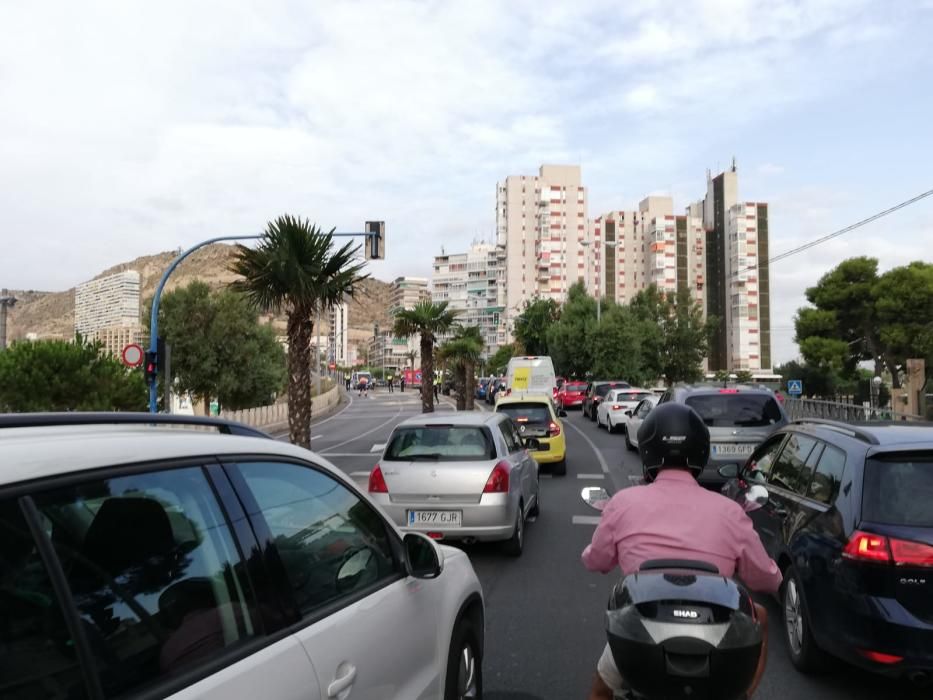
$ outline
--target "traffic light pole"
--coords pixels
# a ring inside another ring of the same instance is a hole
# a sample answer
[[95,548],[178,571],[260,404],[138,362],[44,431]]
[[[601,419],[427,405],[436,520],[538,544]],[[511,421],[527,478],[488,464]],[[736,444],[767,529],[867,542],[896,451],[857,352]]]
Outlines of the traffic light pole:
[[[158,413],[157,376],[160,372],[162,361],[158,356],[158,315],[162,292],[169,277],[181,262],[190,255],[201,248],[214,243],[241,240],[252,240],[262,238],[264,234],[254,234],[252,235],[228,236],[217,237],[203,241],[193,246],[176,257],[163,274],[153,296],[150,321],[150,333],[149,354],[156,358],[156,371],[152,379],[149,383],[149,413]],[[384,226],[379,222],[373,222],[381,225],[371,226],[367,221],[367,228],[373,229],[360,233],[332,233],[332,237],[365,237],[371,248],[367,253],[367,258],[373,259],[383,257],[384,247]]]

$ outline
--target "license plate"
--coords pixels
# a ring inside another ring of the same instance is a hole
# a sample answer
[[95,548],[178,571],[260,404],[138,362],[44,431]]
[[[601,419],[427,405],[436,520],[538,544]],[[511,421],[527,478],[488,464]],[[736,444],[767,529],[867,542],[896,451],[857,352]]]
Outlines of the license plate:
[[462,511],[418,511],[408,511],[408,525],[412,527],[435,527],[456,528],[461,527],[462,521]]
[[712,448],[712,454],[716,456],[746,456],[752,454],[756,446],[755,444],[715,444],[711,446]]

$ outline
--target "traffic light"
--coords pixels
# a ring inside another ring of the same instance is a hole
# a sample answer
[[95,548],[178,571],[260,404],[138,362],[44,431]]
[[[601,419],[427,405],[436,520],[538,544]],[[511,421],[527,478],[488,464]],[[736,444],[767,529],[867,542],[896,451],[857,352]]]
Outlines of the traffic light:
[[158,356],[156,352],[146,351],[143,365],[145,378],[148,385],[152,385],[156,382],[158,371]]
[[385,258],[385,223],[382,221],[366,221],[364,230],[367,234],[366,240],[367,250],[366,258],[371,260]]

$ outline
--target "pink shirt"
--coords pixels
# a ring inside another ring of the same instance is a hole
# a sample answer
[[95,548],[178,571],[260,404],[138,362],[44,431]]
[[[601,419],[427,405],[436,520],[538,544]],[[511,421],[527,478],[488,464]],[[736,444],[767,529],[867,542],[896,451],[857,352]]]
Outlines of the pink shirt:
[[666,558],[697,559],[716,565],[723,576],[737,576],[751,590],[776,593],[783,579],[775,562],[768,556],[751,521],[740,505],[724,496],[701,487],[687,470],[667,469],[661,471],[653,484],[628,488],[617,493],[607,504],[591,542],[582,553],[582,562],[589,570],[609,573],[617,564],[625,575],[634,572],[647,560]]

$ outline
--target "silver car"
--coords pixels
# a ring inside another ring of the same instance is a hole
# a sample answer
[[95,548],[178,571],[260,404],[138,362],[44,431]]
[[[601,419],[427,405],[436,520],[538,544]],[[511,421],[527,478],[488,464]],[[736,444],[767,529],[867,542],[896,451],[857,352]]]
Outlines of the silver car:
[[437,540],[484,541],[503,541],[506,552],[514,556],[520,556],[524,545],[525,519],[539,512],[539,467],[526,448],[535,449],[537,441],[531,438],[523,441],[513,421],[501,413],[460,412],[445,414],[427,414],[408,419],[395,428],[376,467],[371,471],[368,493],[400,528],[425,534]]

